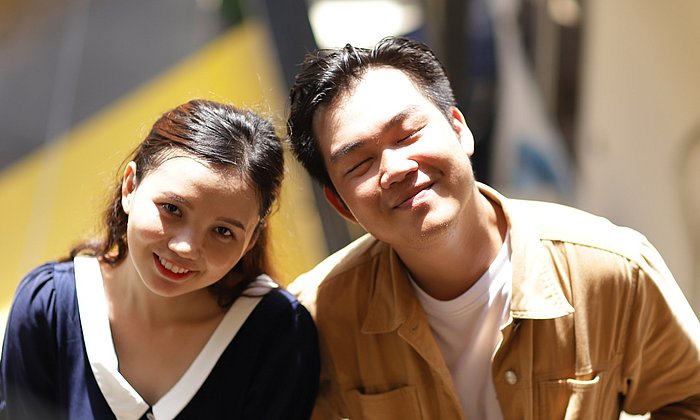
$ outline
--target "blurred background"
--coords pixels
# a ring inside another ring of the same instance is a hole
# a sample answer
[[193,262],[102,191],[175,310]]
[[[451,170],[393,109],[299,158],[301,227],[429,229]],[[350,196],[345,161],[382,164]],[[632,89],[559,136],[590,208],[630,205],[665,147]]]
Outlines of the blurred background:
[[[72,245],[96,232],[106,193],[121,172],[123,160],[162,112],[192,98],[208,98],[248,107],[273,119],[283,135],[288,90],[305,52],[315,48],[345,45],[370,46],[385,35],[406,35],[427,42],[444,62],[460,105],[477,140],[474,162],[477,177],[511,196],[551,200],[577,206],[644,232],[661,252],[696,312],[700,311],[700,24],[700,1],[616,0],[153,0],[0,0],[0,331],[17,283],[30,269],[47,260],[64,256]],[[291,156],[281,202],[272,222],[274,251],[283,284],[362,233],[337,217]]]

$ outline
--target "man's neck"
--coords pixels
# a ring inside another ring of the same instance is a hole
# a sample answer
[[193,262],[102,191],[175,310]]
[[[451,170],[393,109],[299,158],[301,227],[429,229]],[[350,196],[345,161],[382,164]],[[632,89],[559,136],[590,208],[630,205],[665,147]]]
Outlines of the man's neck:
[[397,253],[418,286],[431,296],[440,300],[450,300],[456,298],[471,288],[489,267],[497,255],[503,243],[507,228],[507,224],[501,207],[478,192],[474,208],[464,213],[463,218],[448,231],[431,241],[430,245],[419,249],[409,249],[397,248]]

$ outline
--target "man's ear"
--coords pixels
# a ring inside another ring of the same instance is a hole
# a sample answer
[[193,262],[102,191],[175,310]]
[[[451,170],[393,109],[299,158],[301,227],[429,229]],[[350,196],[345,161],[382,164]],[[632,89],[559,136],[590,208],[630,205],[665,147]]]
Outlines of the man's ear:
[[323,187],[323,192],[326,199],[333,208],[342,216],[353,222],[357,223],[357,221],[347,207],[343,200],[338,195],[338,194],[327,187]]
[[127,165],[124,171],[122,182],[121,193],[122,196],[121,201],[122,207],[125,213],[129,215],[133,194],[136,188],[136,164],[133,160],[127,164]]
[[452,106],[451,111],[451,121],[453,128],[457,134],[461,144],[468,156],[472,156],[474,152],[474,140],[473,135],[466,123],[466,119],[458,108]]

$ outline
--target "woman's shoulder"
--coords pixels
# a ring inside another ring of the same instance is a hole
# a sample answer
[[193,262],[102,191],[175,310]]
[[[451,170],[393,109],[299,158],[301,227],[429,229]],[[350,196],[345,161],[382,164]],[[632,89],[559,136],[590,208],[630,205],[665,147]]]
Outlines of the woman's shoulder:
[[313,321],[308,311],[298,300],[294,295],[282,287],[276,287],[269,290],[263,297],[254,312],[255,316],[267,319],[274,319],[275,323],[287,320],[299,326],[306,325],[312,325]]
[[261,348],[266,348],[265,352],[270,358],[272,353],[280,352],[291,349],[308,351],[307,357],[313,358],[318,344],[318,338],[315,324],[309,312],[296,298],[293,294],[281,287],[276,287],[268,291],[261,299],[241,328],[238,342],[248,342],[248,348],[256,348],[255,342]]
[[75,288],[73,264],[71,260],[70,262],[48,262],[41,265],[30,271],[20,282],[16,290],[13,305],[15,307],[22,307],[26,309],[33,308],[37,309],[46,307],[54,304],[56,299],[56,294],[63,292],[67,287],[71,292]]
[[242,296],[249,298],[261,298],[261,305],[270,309],[274,309],[280,311],[289,310],[296,311],[303,308],[295,296],[283,288],[272,278],[268,275],[263,273],[257,276],[257,278],[250,283],[244,291]]
[[74,265],[73,261],[61,262],[50,261],[43,264],[33,269],[23,278],[18,287],[18,291],[22,290],[26,288],[32,289],[48,287],[54,287],[57,283],[72,279],[74,278]]
[[263,302],[268,305],[283,311],[286,310],[295,312],[300,311],[304,312],[306,310],[303,305],[299,302],[297,298],[283,287],[277,287],[270,290],[263,298]]

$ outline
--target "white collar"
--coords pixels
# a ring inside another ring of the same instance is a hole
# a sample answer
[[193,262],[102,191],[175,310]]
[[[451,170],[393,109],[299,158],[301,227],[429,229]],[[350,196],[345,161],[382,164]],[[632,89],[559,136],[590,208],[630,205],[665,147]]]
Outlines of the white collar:
[[[109,324],[107,306],[102,276],[98,260],[93,257],[78,256],[74,259],[77,297],[83,335],[87,354],[93,374],[102,393],[117,419],[140,419],[150,407],[138,393],[119,372],[117,358]],[[260,275],[254,283],[255,296],[241,296],[235,301],[213,333],[202,350],[176,384],[152,406],[152,411],[155,419],[172,419],[190,402],[213,369],[219,358],[252,311],[265,293],[277,286],[267,275]]]

